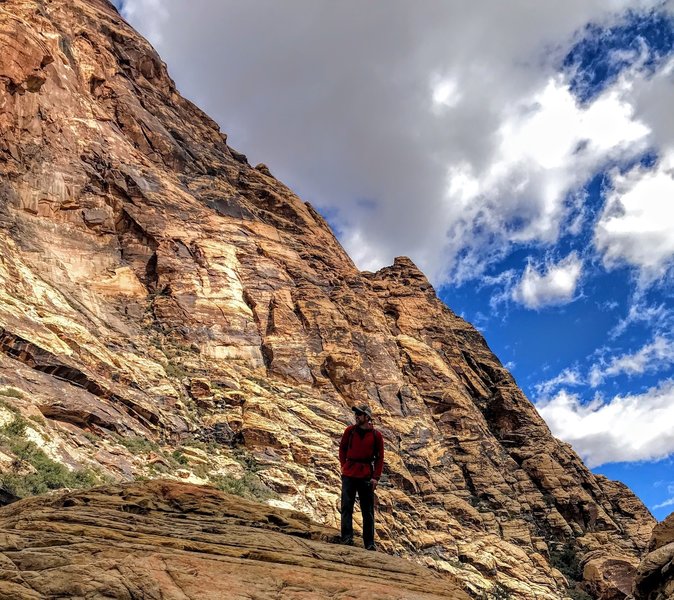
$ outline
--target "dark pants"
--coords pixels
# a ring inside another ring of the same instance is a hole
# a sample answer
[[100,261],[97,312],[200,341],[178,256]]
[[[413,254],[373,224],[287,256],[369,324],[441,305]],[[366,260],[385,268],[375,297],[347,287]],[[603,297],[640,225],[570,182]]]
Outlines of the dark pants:
[[341,503],[341,539],[342,543],[352,543],[353,539],[353,511],[356,495],[358,494],[363,523],[363,539],[365,548],[374,547],[374,494],[369,479],[364,479],[342,476]]

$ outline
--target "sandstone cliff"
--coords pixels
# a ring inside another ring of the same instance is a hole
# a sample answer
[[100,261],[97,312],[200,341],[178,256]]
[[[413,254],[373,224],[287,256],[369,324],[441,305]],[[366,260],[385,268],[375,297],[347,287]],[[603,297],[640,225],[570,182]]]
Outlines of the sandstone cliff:
[[674,597],[674,513],[655,527],[647,552],[637,570],[636,579],[634,587],[634,596],[636,600],[667,600]]
[[149,484],[131,484],[18,502],[0,512],[0,558],[1,563],[0,596],[6,600],[34,600],[52,598],[178,599],[215,600],[281,599],[286,600],[314,599],[433,600],[470,598],[449,578],[399,558],[328,543],[339,533],[311,523],[305,515],[272,508],[205,488],[157,480]]
[[244,156],[231,148],[215,123],[179,94],[156,52],[124,22],[106,0],[6,0],[0,3],[0,370],[1,467],[14,495],[24,495],[16,481],[27,478],[37,491],[59,486],[58,479],[41,477],[44,461],[67,465],[66,479],[123,481],[167,472],[194,482],[254,481],[275,496],[272,502],[290,506],[329,526],[336,523],[339,480],[335,445],[355,403],[369,402],[387,442],[387,479],[378,496],[381,547],[455,575],[474,593],[502,583],[517,598],[561,598],[570,583],[556,567],[580,579],[596,597],[624,598],[654,523],[649,513],[627,488],[590,472],[568,445],[556,439],[476,330],[441,303],[424,275],[405,257],[376,273],[359,273],[319,214],[259,165],[251,168]]

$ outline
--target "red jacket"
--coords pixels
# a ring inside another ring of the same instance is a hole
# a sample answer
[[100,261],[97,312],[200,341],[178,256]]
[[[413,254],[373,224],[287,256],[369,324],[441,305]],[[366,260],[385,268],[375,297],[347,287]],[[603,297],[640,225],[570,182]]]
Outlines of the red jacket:
[[[384,458],[383,438],[381,433],[373,429],[360,429],[356,424],[346,428],[342,436],[339,447],[339,458],[341,466],[341,471],[344,476],[367,479],[372,478],[378,480],[381,476]],[[374,462],[374,468],[370,465]]]

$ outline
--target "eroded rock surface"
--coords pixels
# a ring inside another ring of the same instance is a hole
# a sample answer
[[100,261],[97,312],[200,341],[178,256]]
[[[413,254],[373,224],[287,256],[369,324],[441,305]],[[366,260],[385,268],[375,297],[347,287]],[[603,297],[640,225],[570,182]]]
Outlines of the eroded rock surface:
[[52,598],[78,598],[232,600],[255,598],[261,600],[339,599],[422,600],[444,599],[465,600],[470,598],[450,576],[442,575],[400,558],[334,544],[339,532],[312,523],[305,515],[255,503],[208,488],[157,480],[146,483],[129,484],[49,497],[24,500],[0,510],[0,597],[6,600],[32,600]]
[[[6,0],[0,4],[0,348],[0,416],[16,437],[26,437],[53,460],[120,481],[166,472],[194,483],[244,477],[249,470],[283,502],[327,525],[336,525],[339,488],[337,441],[356,403],[369,402],[386,440],[387,466],[379,495],[380,546],[457,576],[471,591],[486,591],[497,581],[518,598],[563,598],[568,583],[553,563],[560,547],[570,550],[586,573],[588,588],[603,598],[623,597],[624,573],[616,565],[636,567],[654,526],[652,516],[627,488],[591,473],[567,444],[557,441],[477,330],[442,304],[425,276],[405,257],[376,273],[359,273],[319,214],[273,177],[267,166],[251,167],[244,156],[231,148],[215,123],[179,94],[158,54],[126,24],[106,0]],[[0,437],[0,471],[11,474],[38,469],[15,453],[19,447],[7,431]]]
[[668,600],[674,597],[674,513],[656,526],[649,544],[647,553],[637,568],[636,579],[634,586],[634,600]]

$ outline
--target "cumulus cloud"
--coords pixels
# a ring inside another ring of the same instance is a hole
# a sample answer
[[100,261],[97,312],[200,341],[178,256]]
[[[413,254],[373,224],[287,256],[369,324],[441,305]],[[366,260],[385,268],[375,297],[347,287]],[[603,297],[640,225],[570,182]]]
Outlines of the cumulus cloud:
[[669,367],[674,364],[674,341],[661,336],[656,336],[654,340],[633,353],[628,353],[613,357],[608,361],[603,361],[590,367],[589,382],[591,386],[595,387],[599,385],[607,378],[618,376],[624,374],[630,376],[659,371]]
[[568,303],[574,299],[582,271],[582,259],[574,252],[564,259],[556,263],[548,263],[539,268],[532,264],[528,264],[521,279],[512,292],[512,298],[528,308],[536,309],[546,306]]
[[[595,230],[595,243],[603,257],[604,264],[610,268],[624,264],[637,268],[642,282],[647,283],[664,275],[674,262],[674,150],[661,158],[655,170],[637,167],[624,174],[615,173],[612,179],[612,188],[607,195],[606,203]],[[670,94],[670,102],[674,102],[674,94]]]
[[[621,84],[609,89],[587,106],[579,106],[564,77],[556,76],[549,79],[543,88],[530,99],[503,113],[494,138],[490,162],[477,170],[474,164],[462,162],[451,165],[448,170],[447,196],[450,205],[461,208],[459,215],[445,214],[451,241],[445,245],[444,258],[451,261],[461,258],[447,274],[461,281],[480,272],[493,256],[498,257],[509,249],[510,244],[535,242],[552,244],[558,240],[566,220],[569,232],[578,231],[582,223],[582,196],[578,195],[579,188],[606,162],[623,160],[640,154],[647,149],[650,130],[645,124],[634,120],[632,108],[625,98]],[[576,202],[568,202],[574,192]]]
[[617,396],[606,402],[598,396],[589,403],[583,403],[578,395],[562,390],[552,398],[536,403],[537,410],[549,425],[554,435],[571,444],[591,468],[613,462],[626,462],[661,459],[674,452],[674,430],[671,425],[674,421],[674,381],[668,380],[642,394]]
[[546,398],[550,396],[551,392],[560,387],[565,385],[576,386],[584,384],[583,378],[577,368],[568,368],[565,369],[555,377],[535,385],[535,389],[539,397]]
[[[436,282],[463,281],[481,276],[487,265],[503,257],[514,244],[554,244],[562,231],[578,231],[585,215],[572,193],[607,162],[629,160],[660,139],[653,131],[670,118],[666,103],[658,104],[655,91],[635,100],[636,86],[624,77],[581,107],[557,65],[586,23],[614,24],[627,8],[646,9],[663,4],[658,0],[573,0],[532,8],[530,2],[489,0],[471,5],[432,0],[421,9],[403,0],[384,2],[305,0],[238,2],[231,0],[162,0],[159,13],[156,0],[125,0],[123,14],[158,46],[181,90],[219,121],[234,146],[247,153],[253,162],[263,161],[306,200],[331,211],[344,245],[361,268],[376,269],[402,253],[411,256]],[[609,258],[627,253],[610,245],[601,246]],[[362,205],[362,198],[373,199],[375,208]]]

